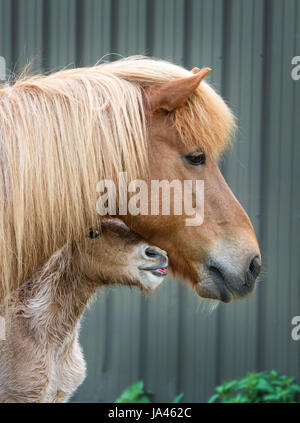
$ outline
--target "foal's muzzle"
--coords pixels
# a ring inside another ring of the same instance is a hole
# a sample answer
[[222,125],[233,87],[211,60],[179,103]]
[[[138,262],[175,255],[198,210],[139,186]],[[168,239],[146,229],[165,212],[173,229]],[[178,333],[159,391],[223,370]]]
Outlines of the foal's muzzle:
[[250,254],[246,262],[246,266],[239,270],[235,270],[235,268],[222,263],[214,259],[209,259],[206,268],[205,274],[203,280],[197,284],[195,288],[199,296],[206,298],[218,299],[224,302],[229,302],[235,299],[241,299],[249,296],[254,289],[256,280],[261,270],[261,259],[256,253],[254,254]]
[[147,264],[140,268],[142,270],[151,271],[154,275],[159,276],[166,276],[167,272],[168,262],[168,257],[166,252],[157,247],[153,246],[149,247],[146,247],[144,252],[144,256],[146,260]]

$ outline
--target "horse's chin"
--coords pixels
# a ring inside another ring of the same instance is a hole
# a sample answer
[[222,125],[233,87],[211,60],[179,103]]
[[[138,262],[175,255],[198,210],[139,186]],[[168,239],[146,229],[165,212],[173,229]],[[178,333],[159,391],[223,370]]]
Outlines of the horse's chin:
[[228,289],[225,284],[218,280],[219,279],[215,279],[209,278],[211,279],[206,279],[197,283],[194,288],[197,295],[202,298],[221,301],[221,302],[228,303],[235,299],[232,293]]

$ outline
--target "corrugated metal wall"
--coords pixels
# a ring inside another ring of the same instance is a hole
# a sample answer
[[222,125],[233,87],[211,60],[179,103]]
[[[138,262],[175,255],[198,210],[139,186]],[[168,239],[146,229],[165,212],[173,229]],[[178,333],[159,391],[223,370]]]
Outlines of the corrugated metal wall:
[[206,401],[213,391],[214,386],[223,380],[242,376],[248,371],[273,369],[300,378],[300,342],[291,340],[291,317],[300,314],[300,199],[299,191],[300,173],[300,81],[293,81],[290,74],[292,57],[300,54],[300,1],[293,0],[45,0],[0,0],[0,55],[6,58],[9,69],[20,69],[29,58],[35,58],[35,69],[52,70],[63,66],[93,64],[110,52],[122,55],[145,54],[168,59],[188,67],[208,65],[212,67],[211,81],[226,99],[239,118],[239,129],[234,150],[226,155],[221,167],[230,185],[250,215],[262,246],[264,266],[264,274],[255,295],[249,300],[221,306],[213,315],[198,313],[198,299],[184,286],[177,281],[169,281],[148,299],[126,289],[106,290],[85,318],[81,338],[88,364],[88,377],[74,397],[73,401],[111,401],[128,385],[142,378],[159,401],[169,401],[176,393],[185,392],[185,401]]

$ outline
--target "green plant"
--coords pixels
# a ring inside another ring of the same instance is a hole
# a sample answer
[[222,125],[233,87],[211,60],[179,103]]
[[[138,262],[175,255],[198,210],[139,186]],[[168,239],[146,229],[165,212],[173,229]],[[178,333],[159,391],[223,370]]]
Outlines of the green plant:
[[135,383],[124,390],[120,396],[115,402],[118,403],[151,403],[151,398],[153,394],[149,391],[144,390],[144,384],[142,381],[138,381],[140,382]]
[[235,403],[286,403],[297,402],[300,390],[300,386],[295,383],[294,379],[279,375],[276,371],[272,370],[270,373],[264,372],[254,373],[250,373],[245,377],[240,380],[232,380],[224,383],[216,388],[216,393],[210,398],[208,402]]
[[[150,391],[145,390],[143,381],[139,381],[130,386],[124,390],[120,396],[115,402],[118,403],[152,403],[153,393]],[[182,394],[177,395],[172,402],[175,403],[179,403],[183,396],[183,392]]]

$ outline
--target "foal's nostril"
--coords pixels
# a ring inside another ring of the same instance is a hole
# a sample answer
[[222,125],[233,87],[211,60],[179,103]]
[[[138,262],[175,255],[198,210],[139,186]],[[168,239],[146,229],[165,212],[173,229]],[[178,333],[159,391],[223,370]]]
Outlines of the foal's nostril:
[[147,247],[145,251],[146,256],[150,258],[156,258],[160,256],[160,253],[156,250],[150,247]]
[[261,270],[261,261],[258,256],[255,256],[251,261],[249,265],[248,272],[249,276],[254,279],[256,279],[258,276]]

